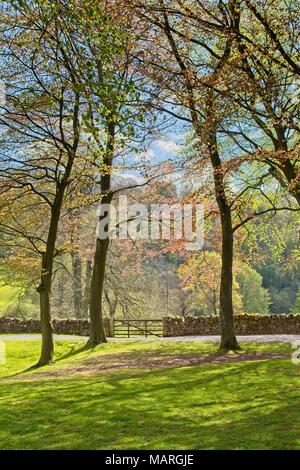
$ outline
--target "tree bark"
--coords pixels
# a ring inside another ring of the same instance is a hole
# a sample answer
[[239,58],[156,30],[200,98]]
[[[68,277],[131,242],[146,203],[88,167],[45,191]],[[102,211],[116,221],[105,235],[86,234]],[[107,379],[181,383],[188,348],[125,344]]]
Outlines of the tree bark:
[[105,289],[104,288],[104,293],[106,301],[108,305],[109,310],[110,328],[110,336],[113,337],[114,335],[114,326],[116,310],[118,302],[118,300],[116,296],[112,301],[111,298],[110,293]]
[[[182,58],[172,34],[166,10],[162,8],[164,19],[164,29],[175,57],[184,79],[187,92],[187,101],[192,121],[196,134],[200,137],[201,141],[206,140],[210,158],[213,169],[216,200],[220,211],[222,230],[222,265],[220,295],[220,311],[222,327],[221,332],[221,349],[234,350],[239,349],[234,330],[232,295],[233,233],[231,215],[231,209],[226,197],[222,163],[218,152],[216,131],[218,123],[214,106],[213,86],[219,77],[219,73],[227,62],[230,56],[232,47],[233,35],[229,32],[223,53],[210,78],[210,88],[207,93],[204,109],[206,116],[206,121],[204,126],[199,120],[199,114],[197,111],[197,97],[194,92],[194,85],[188,70],[185,59]],[[238,6],[236,1],[229,1],[228,8],[234,17],[237,13],[236,8]]]
[[86,262],[85,275],[84,298],[83,296],[83,308],[84,316],[88,316],[89,314],[89,307],[90,291],[92,275],[92,261],[88,259]]
[[221,334],[221,339],[220,350],[235,350],[240,349],[235,335],[233,311],[232,291],[233,277],[233,234],[230,208],[227,207],[221,211],[222,239],[222,263],[221,274],[220,297]]
[[113,294],[112,295],[112,290],[109,291],[107,290],[104,291],[105,299],[106,300],[109,310],[109,316],[114,319],[118,301],[118,300],[114,293],[114,299],[112,300],[111,298]]
[[53,335],[53,329],[51,320],[50,299],[50,294],[51,288],[42,276],[41,279],[41,283],[38,289],[40,300],[40,319],[42,338],[42,346],[40,358],[37,365],[40,366],[46,365],[52,363],[53,359],[54,352]]
[[91,284],[90,301],[90,337],[88,343],[90,346],[94,346],[103,343],[107,342],[103,324],[102,306],[104,283],[106,262],[109,245],[109,238],[102,240],[97,238],[92,278]]
[[[89,309],[90,321],[90,336],[87,345],[92,346],[107,342],[103,322],[103,312],[102,307],[105,275],[106,263],[110,240],[109,239],[109,233],[103,240],[97,237],[94,258],[93,270],[91,284]],[[110,120],[107,126],[107,142],[106,153],[103,159],[104,172],[101,175],[100,183],[102,197],[101,204],[111,205],[113,194],[111,191],[111,169],[114,155],[115,139],[115,117],[112,111]],[[99,218],[99,223],[106,215],[102,213]]]
[[75,316],[80,319],[83,315],[83,305],[82,282],[82,265],[81,260],[77,253],[73,252],[71,253],[73,276],[73,297]]
[[51,319],[50,299],[55,248],[60,215],[64,192],[64,188],[61,188],[56,198],[51,211],[51,216],[45,252],[42,258],[42,265],[40,285],[37,289],[40,297],[40,315],[42,339],[42,346],[40,358],[37,365],[40,366],[46,365],[52,363],[54,350],[53,335],[53,329]]
[[53,329],[51,319],[50,297],[51,291],[53,268],[55,253],[55,247],[57,238],[58,228],[65,191],[68,183],[68,179],[70,175],[74,159],[74,154],[69,155],[66,172],[62,181],[57,186],[57,192],[51,208],[51,214],[45,252],[43,255],[42,259],[41,282],[37,290],[40,296],[40,312],[42,339],[42,346],[40,358],[37,364],[39,366],[43,366],[53,362],[54,345],[53,340]]
[[226,351],[231,350],[236,350],[240,349],[235,334],[233,311],[232,291],[233,277],[233,229],[232,224],[231,209],[228,203],[225,191],[225,185],[222,165],[217,146],[216,133],[214,129],[209,136],[209,144],[210,158],[213,169],[216,199],[220,212],[222,235],[222,261],[220,291],[220,306],[221,328],[221,339],[220,350]]

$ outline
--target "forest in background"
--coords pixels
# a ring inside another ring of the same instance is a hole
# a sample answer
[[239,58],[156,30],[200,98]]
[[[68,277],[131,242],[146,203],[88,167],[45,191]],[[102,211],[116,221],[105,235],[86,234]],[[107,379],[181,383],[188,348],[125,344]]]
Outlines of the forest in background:
[[[107,267],[104,295],[104,316],[127,319],[142,318],[159,318],[170,315],[182,316],[219,314],[220,266],[220,238],[218,220],[213,220],[206,226],[204,251],[187,253],[173,242],[112,241]],[[234,282],[234,301],[235,313],[300,313],[300,289],[298,252],[299,242],[299,226],[297,217],[289,214],[277,213],[250,224],[236,243]],[[97,203],[95,205],[82,210],[64,224],[63,239],[59,241],[64,248],[64,253],[55,259],[52,294],[53,316],[57,318],[88,318],[89,290],[92,261]],[[39,318],[39,301],[35,286],[38,281],[38,267],[31,258],[26,260],[22,247],[19,252],[2,245],[1,250],[1,315],[32,318]],[[176,195],[176,186],[173,182],[156,185],[156,192],[172,194],[172,204]],[[144,190],[135,190],[134,197],[151,202],[152,187],[146,195]],[[24,263],[24,271],[20,272],[20,263]]]
[[[51,362],[53,355],[52,317],[90,318],[91,330],[88,345],[92,346],[106,341],[102,319],[104,315],[126,318],[158,318],[165,315],[221,315],[221,346],[223,350],[238,349],[234,328],[234,313],[278,313],[299,312],[299,216],[300,194],[299,163],[299,4],[293,0],[171,0],[132,1],[48,0],[13,0],[1,2],[0,45],[0,78],[2,94],[0,108],[0,221],[1,315],[40,316],[43,342],[39,366]],[[95,238],[96,225],[102,221],[101,208],[113,208],[120,195],[150,208],[151,204],[202,204],[204,208],[204,245],[202,251],[187,251],[183,240],[157,240]]]

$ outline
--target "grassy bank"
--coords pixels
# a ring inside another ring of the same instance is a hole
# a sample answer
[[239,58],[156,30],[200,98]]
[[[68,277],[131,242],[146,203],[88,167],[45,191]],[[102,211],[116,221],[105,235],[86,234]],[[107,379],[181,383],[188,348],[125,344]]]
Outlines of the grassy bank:
[[27,370],[38,357],[39,341],[9,341],[7,345],[7,365],[0,365],[0,449],[9,449],[293,449],[300,448],[299,386],[300,382],[300,367],[292,364],[289,357],[290,345],[266,344],[246,345],[242,355],[220,358],[214,354],[216,346],[212,344],[168,342],[119,342],[101,346],[92,351],[81,350],[83,344],[74,341],[57,342],[57,360],[55,365],[37,371]]

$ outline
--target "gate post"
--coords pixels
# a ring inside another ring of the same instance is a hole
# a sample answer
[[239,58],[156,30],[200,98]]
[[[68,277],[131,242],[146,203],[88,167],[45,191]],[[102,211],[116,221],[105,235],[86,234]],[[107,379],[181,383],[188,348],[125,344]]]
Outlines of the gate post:
[[109,327],[110,337],[114,337],[115,336],[115,332],[114,317],[112,316],[110,316],[109,321]]
[[162,320],[162,327],[163,333],[162,331],[162,336],[165,337],[172,336],[170,335],[169,326],[168,317],[163,317]]

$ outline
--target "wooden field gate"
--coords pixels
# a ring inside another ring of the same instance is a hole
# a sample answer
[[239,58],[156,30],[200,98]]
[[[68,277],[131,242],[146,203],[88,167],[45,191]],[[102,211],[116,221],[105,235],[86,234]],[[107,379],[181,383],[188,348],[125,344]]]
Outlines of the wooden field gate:
[[114,319],[112,327],[113,337],[123,337],[127,338],[138,337],[163,337],[163,323],[161,319],[154,319],[124,320]]

